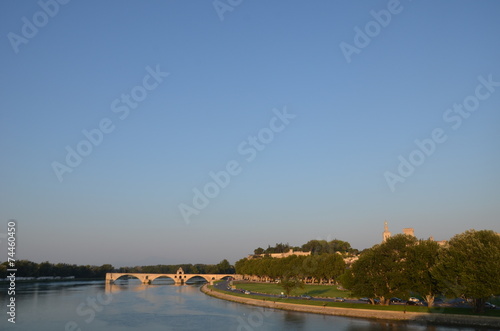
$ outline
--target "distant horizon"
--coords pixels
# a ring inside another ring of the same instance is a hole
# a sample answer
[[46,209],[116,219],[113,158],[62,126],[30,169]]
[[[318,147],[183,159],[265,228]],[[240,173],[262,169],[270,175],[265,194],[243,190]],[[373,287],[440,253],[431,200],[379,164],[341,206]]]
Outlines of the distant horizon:
[[[262,246],[256,246],[250,251],[248,253],[233,261],[228,257],[217,258],[212,262],[190,262],[175,260],[177,262],[145,262],[148,261],[160,261],[161,257],[154,257],[152,256],[145,259],[143,264],[140,262],[133,264],[126,264],[120,263],[117,265],[109,262],[99,263],[78,263],[72,262],[52,261],[48,260],[38,261],[27,258],[19,258],[19,260],[26,260],[37,263],[47,262],[55,264],[62,263],[80,265],[90,265],[99,266],[105,264],[111,264],[114,268],[147,266],[160,265],[169,265],[192,264],[192,265],[199,264],[217,264],[225,259],[229,261],[231,265],[234,265],[236,261],[247,257],[252,254],[254,249],[261,247],[265,250],[268,246],[272,247],[279,243],[288,244],[285,242],[278,242],[280,241]],[[350,241],[340,238],[324,239],[312,238],[300,244],[296,244],[288,243],[291,247],[299,247],[311,240],[324,240],[331,241],[336,239],[349,242],[352,248],[361,251],[373,247],[374,245],[382,243],[382,232],[381,230],[380,240],[369,247],[360,248],[352,246]],[[456,233],[445,239],[435,238],[434,241],[449,240],[454,236],[469,230],[490,230],[499,233],[493,229],[475,229],[471,228],[461,232]],[[389,228],[392,236],[399,234],[403,234],[402,228],[400,232],[391,231],[390,223]],[[422,238],[415,235],[416,238],[425,240],[431,237]]]

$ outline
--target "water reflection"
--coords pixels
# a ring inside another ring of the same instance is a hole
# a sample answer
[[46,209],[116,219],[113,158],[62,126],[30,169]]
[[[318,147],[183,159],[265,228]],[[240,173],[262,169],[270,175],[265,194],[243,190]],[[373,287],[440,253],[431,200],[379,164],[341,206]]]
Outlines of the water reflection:
[[[133,279],[115,284],[106,284],[102,282],[80,282],[29,284],[19,284],[16,293],[17,323],[13,325],[4,317],[0,322],[0,330],[26,330],[49,331],[71,329],[67,326],[88,330],[99,331],[105,330],[116,331],[197,330],[242,330],[247,331],[270,330],[339,330],[344,331],[393,330],[418,331],[422,330],[439,331],[457,330],[457,328],[427,326],[414,324],[367,320],[291,312],[244,305],[209,297],[200,292],[199,286],[178,286],[157,284],[145,285]],[[7,303],[6,287],[0,286],[0,303],[4,308]],[[462,330],[472,331],[477,329],[463,328]]]
[[302,330],[304,330],[306,315],[302,314],[292,313],[294,312],[285,311],[283,314],[283,318],[284,324],[287,329]]

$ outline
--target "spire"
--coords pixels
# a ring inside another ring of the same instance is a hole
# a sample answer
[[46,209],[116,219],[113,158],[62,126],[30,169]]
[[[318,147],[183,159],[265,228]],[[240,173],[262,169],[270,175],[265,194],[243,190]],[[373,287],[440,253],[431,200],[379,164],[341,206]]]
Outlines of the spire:
[[384,242],[389,238],[391,237],[391,233],[388,228],[388,223],[386,220],[384,223],[383,241]]

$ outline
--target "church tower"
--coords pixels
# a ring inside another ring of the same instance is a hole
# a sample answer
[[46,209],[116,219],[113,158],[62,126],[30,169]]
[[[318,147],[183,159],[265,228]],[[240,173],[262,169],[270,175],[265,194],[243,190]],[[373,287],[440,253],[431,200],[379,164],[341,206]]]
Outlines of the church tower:
[[389,238],[391,237],[391,233],[388,229],[388,223],[386,220],[384,223],[383,241],[384,242]]

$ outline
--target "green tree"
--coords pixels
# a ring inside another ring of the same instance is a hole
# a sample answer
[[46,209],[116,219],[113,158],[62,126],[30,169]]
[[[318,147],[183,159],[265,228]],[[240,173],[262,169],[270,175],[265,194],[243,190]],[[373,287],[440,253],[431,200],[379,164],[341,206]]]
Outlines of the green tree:
[[254,254],[255,254],[259,255],[264,253],[264,249],[262,247],[258,247],[258,248],[254,250]]
[[385,305],[389,303],[389,298],[395,296],[408,297],[412,284],[409,276],[411,271],[409,260],[410,250],[416,243],[416,239],[411,236],[400,234],[390,238],[385,242],[379,245],[376,245],[363,253],[357,261],[353,264],[349,274],[342,277],[344,287],[349,288],[355,295],[373,298],[379,298],[381,303]]
[[302,250],[305,251],[309,251],[314,255],[318,254],[327,253],[329,252],[329,248],[328,243],[326,240],[311,240],[306,243],[306,244],[302,245]]
[[17,270],[16,276],[25,277],[38,277],[38,265],[37,263],[26,260],[17,260],[15,265],[18,271]]
[[0,278],[3,279],[7,277],[8,276],[7,269],[8,269],[7,266],[7,262],[3,262],[5,263],[0,264]]
[[234,267],[230,265],[230,263],[226,260],[228,259],[224,259],[218,264],[217,265],[218,273],[234,273]]
[[293,290],[297,288],[303,288],[304,286],[303,282],[299,279],[295,277],[284,276],[280,281],[280,285],[283,289],[284,292],[288,297],[292,291]]
[[433,306],[435,296],[440,293],[439,282],[433,274],[433,271],[438,262],[438,256],[440,249],[439,245],[435,241],[427,240],[420,240],[417,244],[412,246],[409,252],[407,267],[409,272],[409,277],[412,284],[411,290],[418,293],[424,297],[429,307]]
[[106,273],[110,273],[114,272],[114,267],[110,264],[104,264],[99,267],[98,266],[96,277],[101,278],[105,278],[106,274]]
[[309,240],[306,244],[302,245],[301,250],[304,251],[311,251],[313,255],[322,254],[327,254],[339,252],[344,253],[350,253],[357,252],[357,250],[352,249],[350,243],[337,239],[335,239],[329,242],[325,240]]
[[53,266],[54,272],[57,275],[63,277],[74,276],[76,277],[77,275],[74,270],[75,268],[74,264],[73,266],[68,264],[59,263]]
[[356,296],[373,298],[385,296],[383,289],[383,282],[381,274],[375,269],[381,263],[377,261],[377,253],[373,250],[368,250],[363,254],[341,278],[341,283],[343,287],[348,289]]
[[247,269],[248,269],[248,265],[247,261],[250,261],[246,258],[239,259],[241,260],[236,261],[235,265],[236,273],[239,274],[246,275],[250,274]]
[[453,237],[449,242],[448,248],[442,252],[439,263],[434,270],[434,274],[440,281],[446,294],[451,294],[457,297],[469,298],[473,299],[475,312],[481,313],[484,312],[484,304],[487,298],[491,296],[500,294],[500,236],[493,231],[485,230],[478,231],[474,230],[470,230]]
[[55,275],[54,265],[53,264],[46,261],[47,262],[43,262],[38,265],[38,275],[42,277],[52,276],[56,276]]
[[319,264],[321,267],[321,277],[331,283],[332,280],[337,282],[338,277],[344,273],[346,265],[341,255],[336,253],[332,254],[322,255]]
[[288,252],[291,248],[291,247],[287,242],[286,244],[280,243],[275,243],[277,244],[273,247],[272,247],[268,245],[268,248],[263,252],[268,254],[275,253],[281,253]]
[[328,243],[330,253],[331,252],[332,253],[337,252],[348,253],[353,251],[349,242],[344,241],[336,239],[334,239]]

